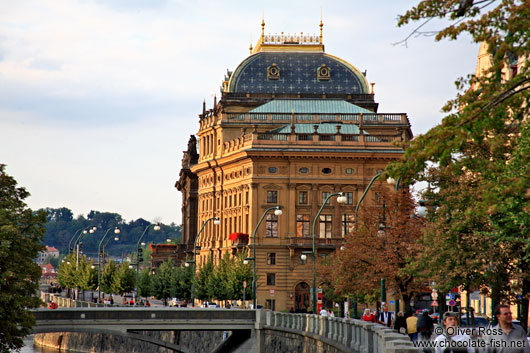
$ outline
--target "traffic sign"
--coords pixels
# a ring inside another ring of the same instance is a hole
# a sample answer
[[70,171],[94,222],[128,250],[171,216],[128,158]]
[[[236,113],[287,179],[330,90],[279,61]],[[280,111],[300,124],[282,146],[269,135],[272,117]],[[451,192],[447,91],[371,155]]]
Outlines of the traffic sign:
[[275,292],[275,290],[274,289],[270,289],[270,295],[273,296],[274,296]]
[[448,305],[451,306],[455,306],[456,304],[455,300],[452,299],[448,301]]
[[431,296],[433,300],[437,300],[438,298],[438,292],[435,290],[434,289],[431,293]]
[[435,299],[431,304],[432,307],[437,307],[438,305],[438,303]]

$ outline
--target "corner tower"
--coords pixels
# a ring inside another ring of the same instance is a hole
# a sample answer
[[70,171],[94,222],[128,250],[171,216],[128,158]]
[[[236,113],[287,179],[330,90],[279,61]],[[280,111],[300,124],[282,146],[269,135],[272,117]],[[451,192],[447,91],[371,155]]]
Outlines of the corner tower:
[[[309,310],[311,306],[310,288],[312,279],[312,265],[299,260],[302,252],[312,250],[312,234],[310,227],[327,195],[337,192],[346,192],[346,205],[340,205],[333,199],[325,206],[317,222],[316,238],[318,256],[325,256],[340,247],[345,233],[352,228],[355,205],[372,177],[389,163],[401,157],[404,151],[394,145],[394,141],[406,141],[412,138],[410,123],[405,113],[377,113],[378,105],[374,100],[373,89],[362,72],[345,60],[325,53],[320,23],[320,35],[288,34],[266,35],[262,21],[262,33],[254,49],[233,71],[228,71],[222,83],[220,101],[214,100],[213,107],[199,115],[198,145],[199,155],[197,163],[189,168],[198,180],[197,205],[197,226],[212,217],[221,217],[220,227],[208,222],[198,242],[200,249],[196,264],[202,265],[210,255],[217,263],[225,251],[235,254],[256,241],[257,304],[277,310]],[[265,209],[274,205],[283,205],[283,216],[267,215],[257,232],[255,241],[251,236]],[[230,236],[236,233],[250,234],[250,237]]]

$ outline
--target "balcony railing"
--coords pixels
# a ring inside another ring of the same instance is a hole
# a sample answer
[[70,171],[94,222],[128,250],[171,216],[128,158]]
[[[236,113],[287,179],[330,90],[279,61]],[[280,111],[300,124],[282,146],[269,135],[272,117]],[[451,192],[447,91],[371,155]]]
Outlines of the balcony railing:
[[377,124],[410,124],[405,113],[363,113],[341,114],[323,114],[301,113],[270,113],[262,112],[258,113],[254,112],[232,112],[223,114],[222,122],[257,122],[288,123],[293,121],[293,115],[296,122],[315,123],[319,123],[324,121],[329,122],[335,121],[340,122],[352,122],[357,123],[361,122],[366,125]]
[[[344,238],[340,237],[322,238],[317,236],[315,239],[315,243],[318,247],[318,245],[327,245],[340,246],[344,242]],[[289,245],[294,246],[312,246],[313,238],[311,237],[294,237],[289,239]]]

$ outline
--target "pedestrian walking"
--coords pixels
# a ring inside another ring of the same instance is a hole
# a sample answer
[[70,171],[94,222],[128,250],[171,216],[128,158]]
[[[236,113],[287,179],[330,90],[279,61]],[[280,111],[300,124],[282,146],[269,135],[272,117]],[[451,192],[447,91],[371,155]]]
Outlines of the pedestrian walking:
[[491,329],[491,334],[487,335],[486,340],[487,348],[485,353],[530,353],[530,346],[527,340],[526,335],[522,327],[512,322],[512,314],[509,306],[504,304],[499,304],[495,309],[494,313],[499,323]]
[[443,333],[437,336],[434,341],[435,343],[435,353],[473,353],[474,349],[471,341],[471,337],[458,329],[458,317],[456,312],[444,312],[442,323],[443,327]]
[[413,342],[416,342],[418,337],[417,329],[417,325],[418,319],[413,313],[411,310],[408,314],[409,316],[406,320],[407,328],[407,332],[410,338]]
[[400,333],[403,334],[407,334],[407,325],[406,320],[404,316],[404,313],[400,311],[401,312],[398,312],[397,316],[394,322],[394,329]]

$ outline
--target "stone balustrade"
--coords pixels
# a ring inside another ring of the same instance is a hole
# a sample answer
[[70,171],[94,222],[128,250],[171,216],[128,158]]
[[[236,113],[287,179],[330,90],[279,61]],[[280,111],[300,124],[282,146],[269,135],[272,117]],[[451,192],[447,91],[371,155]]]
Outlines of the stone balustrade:
[[408,336],[400,334],[384,326],[359,320],[323,316],[307,314],[293,314],[268,311],[264,311],[264,328],[298,334],[304,336],[310,336],[317,340],[322,341],[329,345],[334,346],[336,350],[341,352],[370,353],[417,353],[418,349],[414,347]]

